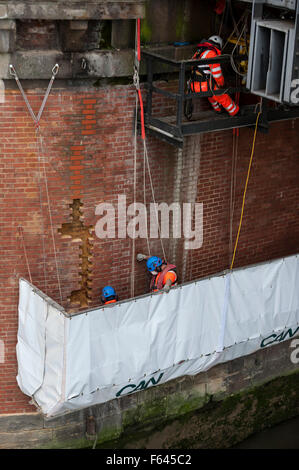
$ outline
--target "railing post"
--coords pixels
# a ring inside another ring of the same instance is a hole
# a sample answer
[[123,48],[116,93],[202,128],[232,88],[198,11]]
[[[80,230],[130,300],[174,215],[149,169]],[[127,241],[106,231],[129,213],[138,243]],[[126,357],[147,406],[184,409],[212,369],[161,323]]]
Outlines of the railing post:
[[152,114],[152,95],[153,75],[153,63],[152,59],[147,56],[146,58],[147,68],[147,91],[146,112],[146,117],[150,119]]
[[179,80],[179,88],[178,93],[177,108],[176,125],[178,126],[180,133],[181,131],[182,117],[184,102],[185,79],[185,64],[183,61],[180,65]]

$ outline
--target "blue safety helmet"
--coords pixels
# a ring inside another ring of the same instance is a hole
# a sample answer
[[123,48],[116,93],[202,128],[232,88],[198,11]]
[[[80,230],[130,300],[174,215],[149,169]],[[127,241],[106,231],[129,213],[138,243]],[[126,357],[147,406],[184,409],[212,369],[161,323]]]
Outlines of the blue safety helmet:
[[116,296],[116,293],[113,287],[109,286],[105,286],[102,290],[102,294],[105,299],[112,296]]
[[150,272],[155,271],[156,268],[161,266],[162,264],[162,259],[158,257],[154,256],[153,256],[148,259],[146,264],[148,269]]

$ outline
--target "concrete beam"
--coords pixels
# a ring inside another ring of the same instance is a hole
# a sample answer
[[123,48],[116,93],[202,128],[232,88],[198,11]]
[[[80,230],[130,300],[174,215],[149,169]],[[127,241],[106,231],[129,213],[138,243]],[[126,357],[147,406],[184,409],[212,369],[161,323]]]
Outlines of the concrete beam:
[[24,20],[28,19],[51,20],[76,20],[101,19],[105,20],[116,19],[124,19],[145,18],[145,0],[117,0],[119,1],[108,0],[102,1],[98,0],[89,1],[71,0],[67,0],[63,2],[57,0],[47,1],[34,0],[22,1],[6,1],[0,0],[0,19],[17,19]]
[[[61,66],[59,72],[57,79],[111,78],[118,77],[127,77],[133,74],[134,49],[122,49],[120,50],[97,50],[82,52],[63,52],[59,50],[33,51],[17,51],[13,53],[0,53],[0,79],[12,79],[8,67],[10,63],[14,65],[20,79],[28,79],[32,80],[45,79],[49,78],[53,66],[57,63]],[[154,51],[163,55],[171,54],[174,59],[179,60],[192,56],[193,52],[194,46],[188,46],[180,48],[174,48],[170,46],[165,48],[154,48]],[[166,73],[174,71],[173,67],[158,63],[153,68],[155,73]],[[141,75],[146,73],[146,63],[142,60],[140,72]]]
[[77,78],[108,78],[129,76],[133,74],[133,68],[134,54],[132,50],[110,51],[99,52],[77,53],[73,53],[73,76]]
[[9,64],[13,65],[20,79],[28,79],[32,80],[47,79],[51,78],[51,70],[57,62],[60,67],[57,79],[86,78],[107,78],[131,76],[133,72],[133,68],[134,52],[130,49],[118,51],[104,51],[81,53],[63,53],[60,51],[19,51],[12,54],[0,54],[0,79],[13,79],[9,71]]
[[0,55],[0,78],[7,79],[13,79],[9,71],[8,65],[12,63],[20,79],[27,79],[36,80],[43,79],[50,80],[52,69],[57,62],[60,66],[58,78],[63,79],[67,79],[72,78],[72,71],[71,54],[64,54],[59,51],[50,51],[25,51],[20,51],[10,55],[5,54]]

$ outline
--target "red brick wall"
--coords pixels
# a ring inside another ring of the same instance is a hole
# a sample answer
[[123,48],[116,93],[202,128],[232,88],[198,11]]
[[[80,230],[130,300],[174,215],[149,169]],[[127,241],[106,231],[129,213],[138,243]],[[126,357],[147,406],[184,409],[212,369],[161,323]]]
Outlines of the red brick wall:
[[[133,201],[134,134],[133,119],[135,104],[135,92],[131,86],[55,89],[50,95],[41,123],[44,152],[39,161],[34,126],[19,92],[15,90],[7,91],[5,104],[0,104],[0,169],[1,173],[0,188],[0,261],[1,292],[0,339],[5,341],[6,362],[0,365],[0,413],[26,412],[33,409],[28,403],[29,399],[20,392],[16,383],[17,367],[15,353],[17,326],[18,280],[20,276],[29,279],[22,240],[24,240],[33,283],[59,303],[60,299],[43,169],[45,163],[63,306],[69,308],[70,292],[80,289],[80,248],[82,242],[62,237],[58,230],[65,224],[71,222],[71,205],[74,199],[80,199],[83,226],[95,226],[99,217],[95,215],[95,207],[102,202],[117,203],[117,194],[127,194],[127,205]],[[294,253],[299,251],[299,221],[297,215],[299,196],[298,122],[288,122],[272,125],[269,135],[258,134],[244,217],[235,266],[240,266]],[[229,266],[229,231],[232,152],[232,130],[199,136],[194,146],[193,138],[186,139],[181,198],[183,203],[192,183],[198,189],[194,199],[204,204],[204,239],[202,248],[183,255],[180,243],[176,254],[179,274],[185,262],[185,281],[217,272]],[[132,239],[99,240],[92,230],[90,234],[91,251],[88,276],[90,281],[90,306],[98,305],[101,288],[108,283],[115,286],[121,299],[130,297],[130,276],[132,260]],[[174,181],[178,156],[175,148],[154,138],[148,137],[148,149],[156,201],[172,202]],[[253,134],[251,129],[241,129],[238,141],[238,155],[236,169],[235,211],[233,221],[233,239],[235,239]],[[143,149],[139,139],[137,157],[137,202],[143,202]],[[148,282],[144,265],[135,265],[135,295],[146,293]],[[30,90],[28,95],[34,110],[38,111],[45,90]],[[160,98],[153,104],[156,111],[166,114],[164,99]],[[151,252],[161,255],[159,239],[151,242]],[[136,240],[136,251],[146,252],[146,240]],[[146,202],[152,201],[148,176],[146,182]],[[198,176],[194,176],[194,167],[197,151],[199,160]],[[170,252],[171,241],[165,241],[166,254]],[[44,235],[45,257],[42,252]],[[188,159],[189,153],[193,153],[193,159]]]

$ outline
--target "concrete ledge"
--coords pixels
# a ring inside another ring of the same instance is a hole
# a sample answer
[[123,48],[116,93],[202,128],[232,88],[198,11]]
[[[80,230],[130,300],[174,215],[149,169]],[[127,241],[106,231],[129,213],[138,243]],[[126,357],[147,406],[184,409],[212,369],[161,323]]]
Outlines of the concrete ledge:
[[60,51],[51,50],[45,51],[21,51],[11,54],[0,54],[0,79],[13,79],[9,71],[9,64],[13,65],[20,79],[38,80],[41,79],[50,79],[52,69],[57,62],[60,67],[57,79],[88,78],[106,78],[132,76],[134,55],[132,49],[119,51],[104,51],[81,53],[64,53]]
[[[110,50],[96,50],[88,52],[63,52],[60,50],[31,50],[12,52],[7,39],[3,41],[3,48],[6,48],[1,55],[1,20],[0,21],[0,79],[13,79],[9,72],[8,64],[13,64],[20,79],[37,80],[50,78],[53,66],[58,62],[60,69],[56,79],[76,79],[93,78],[91,79],[126,77],[131,77],[133,73],[134,55],[134,49]],[[170,47],[158,49],[152,49],[156,52],[168,55],[177,60],[192,56],[193,45],[181,48],[176,48]],[[157,62],[153,68],[153,73],[169,73],[177,71],[177,68]],[[140,75],[146,73],[146,64],[144,59],[141,64]],[[14,30],[4,30],[2,33],[16,34]],[[79,22],[78,27],[83,27],[85,22]]]
[[145,0],[120,0],[116,1],[112,0],[74,1],[33,1],[15,1],[0,1],[0,18],[16,19],[27,20],[25,19],[66,20],[76,20],[101,19],[105,20],[114,19],[123,19],[144,18],[145,14]]
[[73,76],[80,78],[107,78],[114,77],[131,76],[133,72],[134,54],[132,50],[123,50],[119,51],[105,51],[81,53],[73,53]]

